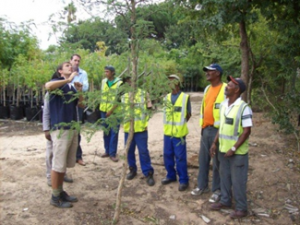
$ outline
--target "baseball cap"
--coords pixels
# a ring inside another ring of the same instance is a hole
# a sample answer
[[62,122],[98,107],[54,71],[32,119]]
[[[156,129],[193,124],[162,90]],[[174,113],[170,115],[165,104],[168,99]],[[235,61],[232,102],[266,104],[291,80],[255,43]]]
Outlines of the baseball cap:
[[215,70],[220,72],[222,76],[223,71],[220,65],[219,65],[215,63],[213,64],[208,65],[210,66],[205,66],[203,69],[203,71],[207,71],[210,70],[214,71]]
[[173,75],[169,75],[168,78],[173,78],[179,81],[179,85],[182,86],[181,79],[178,75],[172,74]]
[[115,68],[113,66],[109,65],[107,66],[105,66],[104,69],[107,70],[112,71],[110,72],[115,72]]
[[168,78],[174,78],[178,80],[180,83],[181,80],[179,76],[174,74],[170,75],[169,74]]
[[246,90],[246,86],[244,82],[241,78],[234,78],[231,76],[227,76],[227,78],[228,82],[232,81],[233,83],[239,86],[240,92],[241,93],[242,93]]

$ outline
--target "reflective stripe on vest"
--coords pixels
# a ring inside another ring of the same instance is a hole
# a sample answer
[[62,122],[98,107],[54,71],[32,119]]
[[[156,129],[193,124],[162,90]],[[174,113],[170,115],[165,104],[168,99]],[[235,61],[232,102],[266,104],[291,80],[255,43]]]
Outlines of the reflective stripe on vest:
[[117,78],[117,79],[114,84],[110,87],[108,87],[107,82],[107,78],[106,78],[102,80],[101,89],[101,97],[100,108],[99,106],[100,111],[107,112],[113,107],[113,102],[115,101],[117,93],[117,89],[119,88],[122,83],[122,81]]
[[[181,115],[180,122],[168,121],[167,118],[166,111],[165,109],[164,118],[164,124],[171,125],[176,125],[181,126],[179,125],[184,125],[185,121],[186,109],[187,108],[182,106],[186,105],[187,96],[185,93],[182,100]],[[171,98],[171,95],[170,94],[166,96],[164,100],[166,101],[168,100],[167,97],[169,96]],[[170,103],[171,101],[171,100],[170,98]]]
[[165,103],[164,111],[164,115],[163,119],[164,125],[164,133],[165,135],[174,137],[179,138],[186,136],[188,133],[187,122],[186,124],[187,109],[188,95],[182,92],[181,93],[178,97],[174,105],[172,104],[171,99],[171,94],[168,94],[164,99],[164,105]]
[[[200,111],[200,118],[199,123],[202,128],[204,116],[205,100],[206,95],[208,91],[211,86],[212,85],[208,85],[205,89],[204,91],[204,95],[201,106]],[[225,87],[228,85],[225,83],[223,83],[221,88],[215,101],[214,106],[217,104],[221,105],[221,101],[222,103],[225,99],[226,98],[225,93]],[[213,126],[217,128],[220,126],[219,110],[221,109],[214,107],[213,110],[214,123]]]
[[[219,137],[220,147],[219,145],[220,152],[226,152],[236,143],[240,136],[243,129],[242,127],[241,120],[243,111],[247,105],[248,104],[243,101],[238,105],[236,105],[232,108],[227,116],[225,114],[225,107],[223,106],[221,107],[220,112],[220,116],[221,116],[220,120],[221,122],[219,130]],[[236,150],[235,154],[246,154],[248,151],[248,139]],[[226,123],[226,118],[229,119],[233,119],[232,123],[233,123],[231,127],[230,124]],[[232,117],[227,117],[230,113]]]
[[[146,95],[145,91],[140,90],[142,89],[137,89],[134,100],[134,132],[140,132],[144,131],[148,124],[148,119],[146,111],[147,111],[147,108],[145,100]],[[122,96],[122,103],[124,104],[124,108],[125,116],[123,128],[124,128],[124,132],[129,132],[130,126],[130,104],[129,94],[127,93]]]

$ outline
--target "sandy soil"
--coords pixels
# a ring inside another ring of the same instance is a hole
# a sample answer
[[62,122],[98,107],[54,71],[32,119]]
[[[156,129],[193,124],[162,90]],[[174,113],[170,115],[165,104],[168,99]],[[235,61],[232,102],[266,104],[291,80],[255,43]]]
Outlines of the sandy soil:
[[[254,113],[254,125],[250,141],[250,165],[248,185],[249,216],[241,220],[231,220],[228,214],[231,210],[226,210],[222,212],[213,212],[208,210],[210,193],[197,197],[191,196],[190,191],[196,186],[197,168],[197,156],[200,144],[200,129],[198,123],[201,93],[191,93],[193,115],[189,124],[190,133],[187,138],[189,163],[190,187],[187,192],[178,192],[178,182],[163,187],[159,181],[166,175],[162,160],[163,136],[162,114],[157,112],[149,122],[149,148],[155,172],[156,183],[154,187],[147,186],[140,170],[137,177],[131,181],[125,181],[125,186],[123,190],[122,212],[119,224],[125,225],[154,224],[176,224],[181,225],[206,224],[201,215],[210,219],[210,224],[300,224],[298,213],[290,214],[284,207],[287,203],[297,208],[300,208],[299,167],[299,156],[293,139],[278,132],[275,127],[260,113]],[[124,158],[123,153],[124,136],[122,128],[119,135],[119,156],[121,160],[117,163],[99,157],[103,150],[102,131],[96,132],[90,142],[83,138],[82,143],[84,161],[88,164],[84,167],[77,164],[75,168],[68,170],[68,174],[75,180],[73,184],[64,183],[65,190],[79,198],[79,202],[74,204],[73,208],[64,210],[55,208],[49,204],[51,192],[51,188],[47,186],[45,172],[45,147],[46,143],[42,130],[41,124],[31,122],[2,120],[0,124],[0,163],[1,167],[0,188],[0,206],[1,224],[13,225],[18,224],[104,224],[110,224],[113,216],[118,183]]]

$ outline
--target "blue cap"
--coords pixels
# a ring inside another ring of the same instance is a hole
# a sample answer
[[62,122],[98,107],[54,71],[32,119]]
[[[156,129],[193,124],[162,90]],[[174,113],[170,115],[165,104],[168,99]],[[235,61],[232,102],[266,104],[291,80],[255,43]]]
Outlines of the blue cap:
[[223,72],[223,71],[220,65],[219,65],[215,63],[213,64],[212,64],[203,68],[203,71],[207,71],[212,70],[210,71],[215,71],[215,70],[220,72],[221,76]]
[[231,76],[227,76],[227,78],[228,82],[232,81],[233,83],[239,86],[240,92],[241,93],[242,93],[246,90],[246,86],[244,82],[241,78],[235,78]]

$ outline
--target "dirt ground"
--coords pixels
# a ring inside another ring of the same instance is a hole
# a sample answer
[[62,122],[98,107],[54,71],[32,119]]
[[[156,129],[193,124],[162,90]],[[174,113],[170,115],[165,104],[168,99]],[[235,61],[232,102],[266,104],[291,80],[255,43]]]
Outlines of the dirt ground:
[[[190,191],[196,186],[197,168],[197,156],[200,144],[200,130],[198,122],[201,97],[201,93],[191,93],[193,113],[191,119],[188,124],[190,133],[187,138],[190,184],[188,191],[178,192],[178,183],[172,183],[163,187],[160,182],[166,175],[162,160],[163,136],[162,113],[154,114],[149,123],[149,136],[148,145],[155,173],[156,184],[152,187],[147,186],[140,169],[137,177],[131,181],[125,181],[125,186],[123,190],[122,211],[119,224],[126,225],[152,224],[187,225],[207,224],[202,217],[204,216],[210,219],[210,224],[300,224],[298,209],[300,205],[299,153],[297,151],[295,142],[292,138],[279,133],[266,117],[261,113],[254,113],[254,125],[250,139],[250,166],[247,192],[249,209],[249,216],[240,220],[231,220],[229,216],[230,210],[225,210],[221,212],[213,212],[208,210],[210,193],[197,197],[191,196]],[[68,170],[68,174],[75,180],[72,184],[65,183],[64,187],[67,192],[78,197],[79,201],[70,209],[58,209],[50,205],[51,188],[47,186],[45,172],[45,153],[46,141],[43,134],[41,124],[34,122],[2,120],[0,124],[0,206],[1,224],[11,225],[20,224],[62,224],[95,225],[110,224],[113,216],[117,189],[124,157],[124,132],[120,128],[118,150],[120,161],[116,163],[99,157],[104,151],[103,146],[102,132],[98,130],[89,143],[84,137],[82,141],[83,159],[88,164],[84,167],[77,164],[74,168]],[[295,213],[288,213],[287,207]]]

